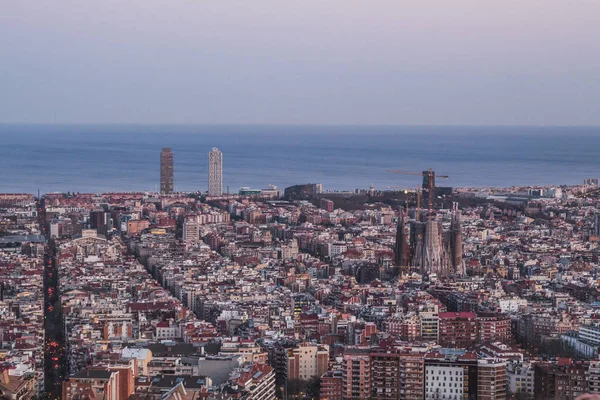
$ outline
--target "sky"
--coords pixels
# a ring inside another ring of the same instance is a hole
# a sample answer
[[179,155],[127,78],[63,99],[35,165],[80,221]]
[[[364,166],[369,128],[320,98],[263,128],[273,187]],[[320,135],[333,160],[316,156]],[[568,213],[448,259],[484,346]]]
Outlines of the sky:
[[0,0],[0,123],[281,124],[470,125],[600,125],[600,0],[126,0]]

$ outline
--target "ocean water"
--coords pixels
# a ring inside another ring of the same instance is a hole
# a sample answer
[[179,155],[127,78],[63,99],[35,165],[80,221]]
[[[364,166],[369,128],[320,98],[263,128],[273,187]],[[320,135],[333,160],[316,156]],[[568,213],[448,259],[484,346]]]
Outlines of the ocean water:
[[378,189],[385,189],[389,186],[414,187],[421,183],[418,176],[390,174],[387,169],[421,171],[430,168],[451,178],[438,184],[457,187],[580,184],[584,178],[600,176],[600,127],[406,127],[376,126],[138,126],[90,125],[0,125],[0,192],[23,192],[27,193],[65,191],[93,192],[110,191],[157,190],[159,182],[159,154],[162,147],[171,147],[174,153],[175,189],[182,191],[207,190],[207,157],[212,147],[218,147],[223,153],[223,182],[233,192],[244,186],[259,189],[273,183],[281,188],[299,183],[322,183],[325,190],[343,190],[368,187],[372,184]]

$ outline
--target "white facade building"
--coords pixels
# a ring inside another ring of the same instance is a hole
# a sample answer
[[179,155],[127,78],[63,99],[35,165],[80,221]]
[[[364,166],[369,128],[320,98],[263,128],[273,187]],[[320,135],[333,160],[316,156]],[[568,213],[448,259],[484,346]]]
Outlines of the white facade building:
[[534,369],[534,365],[530,363],[516,364],[518,363],[509,363],[507,367],[507,385],[510,393],[514,394],[519,393],[527,394],[533,397],[534,393],[534,380],[535,376]]
[[464,371],[463,367],[429,366],[427,366],[425,370],[425,399],[435,399],[458,400],[463,399],[464,391]]

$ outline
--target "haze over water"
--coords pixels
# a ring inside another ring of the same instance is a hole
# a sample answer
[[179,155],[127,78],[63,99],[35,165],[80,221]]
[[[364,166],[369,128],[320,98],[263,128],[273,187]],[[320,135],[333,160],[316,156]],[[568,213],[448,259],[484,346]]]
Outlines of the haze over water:
[[175,187],[177,191],[205,191],[207,187],[207,154],[213,146],[223,150],[224,186],[235,192],[243,186],[259,189],[273,183],[281,188],[300,183],[322,183],[325,190],[346,190],[374,185],[376,189],[385,189],[389,186],[414,187],[421,183],[417,176],[389,174],[386,169],[420,171],[431,167],[439,174],[448,174],[451,178],[438,184],[457,187],[472,186],[553,185],[581,183],[585,177],[600,176],[600,159],[597,154],[600,143],[600,127],[411,127],[371,126],[180,126],[52,125],[0,125],[0,192],[34,192],[73,191],[85,192],[157,190],[159,178],[159,154],[162,147],[171,147],[174,153]]

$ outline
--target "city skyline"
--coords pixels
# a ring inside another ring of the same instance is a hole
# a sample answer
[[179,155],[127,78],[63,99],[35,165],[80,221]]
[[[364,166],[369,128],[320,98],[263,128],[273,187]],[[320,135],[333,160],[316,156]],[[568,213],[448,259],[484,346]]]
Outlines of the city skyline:
[[600,13],[600,0],[429,0],[422,2],[343,0],[166,1],[162,0],[21,0],[4,2],[0,14],[0,326],[0,400],[600,400]]

